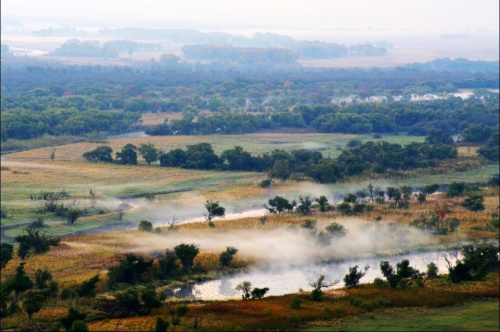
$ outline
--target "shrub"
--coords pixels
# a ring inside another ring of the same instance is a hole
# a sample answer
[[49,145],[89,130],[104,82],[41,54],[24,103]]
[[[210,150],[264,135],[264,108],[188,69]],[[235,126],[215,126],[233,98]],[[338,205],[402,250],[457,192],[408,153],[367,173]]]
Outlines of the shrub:
[[449,228],[450,232],[456,232],[457,228],[458,229],[460,222],[458,219],[454,218],[453,218],[449,220]]
[[73,332],[85,332],[89,331],[88,328],[87,324],[82,320],[75,320],[72,324],[70,330],[68,331]]
[[86,314],[82,313],[75,309],[71,307],[70,307],[68,311],[68,314],[61,319],[61,324],[65,327],[66,331],[70,331],[72,326],[74,322],[79,320],[82,321],[86,318]]
[[374,279],[373,284],[378,287],[385,286],[386,284],[386,282],[382,279],[377,277],[377,278]]
[[226,251],[222,252],[219,257],[219,260],[222,267],[226,267],[229,266],[233,259],[233,257],[237,252],[239,250],[233,247],[226,247]]
[[140,290],[129,288],[124,291],[120,292],[116,294],[116,299],[119,305],[130,312],[136,315],[140,316],[147,315],[151,313],[152,309],[161,307],[162,303],[163,297],[157,295],[154,288],[143,288]]
[[60,297],[62,300],[66,300],[72,298],[73,298],[77,295],[75,291],[75,290],[68,288],[62,288],[61,290]]
[[481,211],[485,209],[484,204],[484,200],[483,196],[477,195],[469,195],[461,204],[463,207],[469,210],[474,212]]
[[343,237],[347,234],[348,230],[342,225],[338,223],[332,223],[326,227],[325,230],[331,235],[338,238]]
[[166,321],[161,318],[162,317],[157,317],[154,331],[157,332],[167,332],[167,330],[170,324]]
[[315,229],[317,222],[317,220],[309,219],[305,219],[303,223],[301,225],[302,228],[308,229],[310,230]]
[[296,297],[293,297],[290,303],[290,308],[296,310],[301,309],[301,299],[299,297],[295,296]]
[[79,208],[74,207],[69,209],[68,209],[65,214],[65,218],[66,220],[69,224],[73,224],[84,214],[84,210],[82,210]]
[[94,297],[96,296],[96,292],[95,288],[97,283],[99,280],[99,275],[95,275],[95,276],[86,281],[85,281],[76,288],[76,293],[81,297]]
[[153,230],[153,226],[152,223],[146,220],[141,220],[138,226],[138,230],[141,231],[151,232]]
[[272,180],[270,179],[266,179],[262,181],[261,181],[259,185],[260,185],[261,188],[269,188],[271,186],[272,182]]
[[349,203],[345,202],[344,202],[342,203],[341,203],[336,206],[336,210],[343,214],[344,214],[348,215],[352,213],[352,209]]
[[427,269],[426,276],[431,279],[437,277],[438,273],[438,268],[435,263],[432,262],[427,265]]

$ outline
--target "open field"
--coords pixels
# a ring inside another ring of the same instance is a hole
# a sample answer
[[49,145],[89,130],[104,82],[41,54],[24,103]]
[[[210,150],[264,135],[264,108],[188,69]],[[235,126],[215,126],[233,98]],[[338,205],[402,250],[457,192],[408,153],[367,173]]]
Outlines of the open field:
[[[55,149],[55,159],[69,161],[84,160],[81,156],[84,152],[89,151],[100,145],[107,145],[118,151],[129,142],[138,146],[143,143],[154,143],[160,150],[167,151],[173,149],[184,148],[189,145],[205,142],[212,144],[214,151],[218,154],[227,149],[231,149],[235,146],[241,146],[244,150],[254,154],[260,154],[272,151],[276,149],[283,149],[288,151],[300,149],[312,149],[321,151],[324,156],[336,157],[351,139],[359,137],[363,142],[370,141],[378,141],[369,135],[332,134],[310,133],[301,134],[281,133],[254,133],[256,134],[234,135],[184,136],[149,136],[103,140],[95,143],[85,142],[64,145],[54,148],[50,147],[21,152],[7,156],[5,160],[15,159],[28,160],[49,160],[51,152]],[[424,140],[424,136],[388,135],[383,135],[381,139],[393,143],[406,144],[414,141],[419,142]]]

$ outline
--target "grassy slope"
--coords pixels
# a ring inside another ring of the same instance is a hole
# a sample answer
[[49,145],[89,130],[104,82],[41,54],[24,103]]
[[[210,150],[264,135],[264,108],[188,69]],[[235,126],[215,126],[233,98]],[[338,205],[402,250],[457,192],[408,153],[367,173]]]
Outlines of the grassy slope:
[[387,310],[387,312],[373,313],[351,318],[332,326],[307,329],[307,331],[500,331],[499,312],[499,304],[498,299],[494,300],[488,300],[468,302],[461,306],[448,306],[440,308],[417,308],[394,310]]

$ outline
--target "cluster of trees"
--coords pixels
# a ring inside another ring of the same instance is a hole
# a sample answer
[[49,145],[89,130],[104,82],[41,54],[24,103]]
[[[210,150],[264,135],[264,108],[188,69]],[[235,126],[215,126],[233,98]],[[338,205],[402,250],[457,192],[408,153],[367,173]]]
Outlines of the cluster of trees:
[[[156,258],[158,264],[154,264],[154,260],[132,254],[128,254],[115,266],[109,267],[108,278],[108,286],[112,288],[120,284],[135,284],[149,280],[158,279],[174,279],[192,273],[196,271],[200,271],[201,267],[195,266],[194,261],[200,250],[198,246],[194,244],[187,244],[183,243],[174,247],[173,250],[167,249],[165,254]],[[220,267],[225,268],[230,266],[234,255],[239,251],[233,247],[227,247],[219,256]]]
[[106,132],[113,133],[120,133],[128,130],[139,121],[140,114],[128,112],[101,111],[96,109],[84,111],[80,111],[73,108],[67,109],[49,109],[39,112],[35,112],[24,109],[14,109],[1,112],[2,120],[1,129],[2,141],[6,141],[10,138],[17,139],[30,139],[39,137],[45,135],[51,135],[55,136],[64,135],[81,135],[91,133],[101,133]]
[[[411,103],[402,101],[383,103],[364,103],[344,105],[325,105],[311,106],[301,105],[295,107],[292,111],[284,110],[280,104],[275,111],[270,114],[265,113],[257,114],[226,112],[200,116],[195,119],[194,115],[186,113],[183,119],[163,123],[147,130],[148,135],[196,135],[219,134],[241,134],[270,128],[293,127],[299,128],[306,127],[319,132],[360,134],[373,133],[386,133],[402,131],[418,135],[427,135],[431,129],[443,130],[446,134],[457,134],[461,133],[465,140],[472,142],[484,141],[499,128],[491,126],[492,119],[498,119],[498,102],[471,101],[466,102],[459,98],[417,103]],[[224,102],[215,110],[224,109]]]
[[[344,150],[336,160],[323,157],[321,153],[302,149],[289,152],[282,150],[277,150],[257,156],[253,156],[238,146],[222,152],[218,157],[209,143],[201,143],[187,146],[186,150],[176,149],[164,153],[151,144],[143,144],[138,148],[132,144],[127,144],[121,151],[116,153],[116,162],[122,164],[137,164],[137,149],[148,164],[159,159],[161,167],[178,167],[190,169],[215,170],[260,171],[268,172],[270,178],[276,178],[283,181],[288,179],[295,173],[303,174],[321,183],[333,183],[345,177],[358,175],[364,172],[371,172],[382,173],[388,170],[404,170],[421,167],[433,167],[438,160],[457,158],[457,150],[452,146],[438,142],[434,144],[414,142],[404,146],[397,143],[379,142],[369,142]],[[83,153],[83,157],[90,161],[112,162],[112,149],[107,146],[99,146],[94,150]]]
[[[64,300],[75,297],[84,298],[96,297],[96,285],[99,280],[99,274],[93,277],[84,281],[73,288],[60,288],[58,282],[54,280],[51,272],[47,269],[38,269],[34,271],[34,281],[29,277],[25,270],[25,262],[21,262],[17,267],[14,275],[4,278],[1,285],[0,310],[0,317],[6,317],[22,310],[25,311],[31,321],[33,315],[41,310],[47,301],[59,299]],[[87,331],[86,325],[83,321],[87,316],[79,312],[72,308],[70,308],[67,316],[62,317],[59,322],[67,331]]]

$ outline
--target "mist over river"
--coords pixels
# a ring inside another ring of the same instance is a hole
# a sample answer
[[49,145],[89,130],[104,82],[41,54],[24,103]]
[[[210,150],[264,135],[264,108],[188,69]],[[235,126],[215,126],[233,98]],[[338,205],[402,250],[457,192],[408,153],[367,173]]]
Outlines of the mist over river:
[[265,296],[297,293],[301,289],[305,291],[313,290],[309,283],[316,282],[320,275],[325,275],[325,282],[329,283],[335,280],[341,281],[331,288],[344,288],[343,279],[348,272],[349,267],[357,266],[362,269],[367,263],[371,267],[359,283],[370,283],[376,278],[383,278],[379,267],[381,261],[389,261],[393,267],[404,259],[408,259],[411,266],[423,272],[427,271],[427,265],[432,262],[438,266],[438,274],[448,273],[445,257],[453,264],[460,256],[457,251],[437,251],[419,252],[401,255],[381,256],[374,258],[349,260],[341,262],[284,266],[253,269],[249,271],[221,277],[220,279],[202,282],[174,289],[170,294],[176,297],[206,300],[227,300],[241,297],[241,293],[235,290],[236,286],[244,281],[252,282],[252,287],[268,287],[269,291]]

